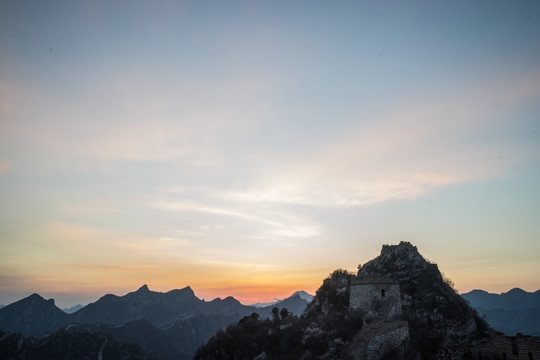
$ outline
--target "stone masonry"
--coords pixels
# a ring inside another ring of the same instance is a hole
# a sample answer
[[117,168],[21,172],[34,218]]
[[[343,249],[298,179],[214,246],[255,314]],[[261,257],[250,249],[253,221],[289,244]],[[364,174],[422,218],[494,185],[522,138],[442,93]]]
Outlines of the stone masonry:
[[399,284],[393,280],[383,276],[359,273],[357,277],[351,281],[350,290],[350,309],[361,308],[367,311],[375,312],[380,320],[389,320],[399,315],[401,310],[401,296]]
[[397,359],[403,359],[406,345],[409,339],[409,329],[407,321],[396,321],[401,314],[401,295],[399,283],[387,277],[359,272],[356,278],[350,281],[350,308],[355,309],[359,308],[365,310],[370,321],[365,322],[362,331],[353,339],[351,355],[353,360],[374,360],[379,359],[391,352],[393,357]]

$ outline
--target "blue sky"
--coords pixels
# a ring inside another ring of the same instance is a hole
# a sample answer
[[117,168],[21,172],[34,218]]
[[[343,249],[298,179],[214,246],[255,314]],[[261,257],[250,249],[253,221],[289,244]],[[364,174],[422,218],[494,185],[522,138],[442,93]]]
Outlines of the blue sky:
[[461,292],[479,288],[501,293],[517,286],[529,291],[539,289],[540,179],[540,5],[535,1],[423,2],[232,2],[95,2],[89,3],[4,1],[0,6],[0,238],[0,303],[8,303],[33,292],[56,298],[59,305],[93,301],[104,292],[124,293],[147,282],[151,289],[162,291],[191,285],[199,297],[234,296],[246,302],[283,297],[301,288],[313,292],[328,273],[339,267],[352,269],[376,256],[382,244],[410,241],[454,281]]

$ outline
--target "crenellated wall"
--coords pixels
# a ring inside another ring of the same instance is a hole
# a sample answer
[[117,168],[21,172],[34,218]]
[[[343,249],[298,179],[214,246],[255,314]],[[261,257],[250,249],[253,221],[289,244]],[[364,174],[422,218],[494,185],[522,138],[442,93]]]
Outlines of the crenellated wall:
[[458,359],[483,360],[490,359],[513,360],[540,360],[540,337],[518,335],[516,336],[511,336],[500,334],[493,334],[489,338],[475,341],[471,344],[453,348],[453,354],[449,358],[453,360]]

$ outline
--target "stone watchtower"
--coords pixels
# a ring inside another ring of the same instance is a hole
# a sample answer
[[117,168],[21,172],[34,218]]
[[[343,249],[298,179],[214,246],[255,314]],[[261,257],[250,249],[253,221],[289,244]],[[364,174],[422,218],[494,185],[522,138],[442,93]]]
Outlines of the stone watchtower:
[[384,321],[393,319],[401,313],[401,298],[400,287],[398,282],[389,278],[380,275],[366,274],[359,272],[357,277],[351,281],[350,288],[350,309],[361,308],[367,311],[371,311],[375,313],[379,319]]

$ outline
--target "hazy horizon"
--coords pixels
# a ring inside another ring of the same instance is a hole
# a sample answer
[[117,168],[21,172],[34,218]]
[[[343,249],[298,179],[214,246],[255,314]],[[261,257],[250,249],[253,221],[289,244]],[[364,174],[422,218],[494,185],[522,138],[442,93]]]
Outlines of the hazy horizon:
[[[148,284],[142,284],[139,288],[133,289],[125,293],[108,293],[96,294],[89,296],[90,295],[72,294],[52,294],[60,296],[43,296],[43,294],[38,294],[45,299],[54,299],[57,307],[61,309],[68,309],[77,305],[85,306],[98,300],[105,295],[111,294],[119,296],[123,296],[131,292],[137,291],[142,285],[147,285],[150,291],[166,293],[166,292],[176,289],[159,290],[160,291],[154,289]],[[293,295],[294,291],[289,294],[280,298],[271,298],[254,301],[250,300],[241,301],[240,299],[236,299],[244,305],[248,305],[248,306],[259,303],[269,303],[283,300],[292,295]],[[224,294],[220,296],[207,298],[199,296],[196,290],[192,288],[195,294],[195,296],[202,300],[209,301],[219,298],[223,299],[231,295]],[[6,306],[10,304],[23,299],[36,292],[29,293],[13,300],[5,303],[0,302],[0,305]],[[498,295],[509,292],[509,291],[520,287],[515,287],[505,291],[493,293]],[[519,288],[530,293],[534,293],[540,289],[528,290]],[[476,288],[465,292],[460,292],[460,294],[467,293],[473,290],[485,290],[480,288]],[[315,291],[305,291],[311,295],[315,295]],[[185,288],[190,285],[183,286],[175,289]],[[305,290],[303,289],[299,289],[294,292]]]
[[516,287],[532,292],[540,288],[540,137],[540,2],[481,1],[372,3],[356,2],[234,2],[166,1],[155,4],[137,1],[126,4],[97,1],[89,3],[1,1],[0,16],[0,304],[33,293],[55,298],[62,307],[109,293],[124,294],[146,284],[156,292],[190,286],[201,299],[232,296],[243,302],[264,302],[302,289],[313,293],[329,273],[338,268],[351,270],[379,255],[381,245],[409,241],[453,281],[461,293],[477,288],[500,294]]

